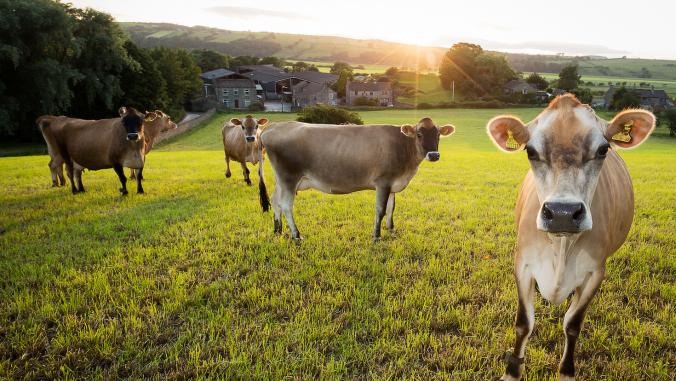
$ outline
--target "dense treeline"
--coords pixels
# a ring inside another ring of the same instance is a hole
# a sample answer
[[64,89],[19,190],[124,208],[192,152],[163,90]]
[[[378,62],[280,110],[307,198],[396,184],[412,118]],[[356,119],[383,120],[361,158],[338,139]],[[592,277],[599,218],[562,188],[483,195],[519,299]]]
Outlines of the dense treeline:
[[182,117],[185,103],[200,91],[199,69],[188,52],[163,48],[147,50],[134,45],[109,15],[92,9],[81,9],[52,0],[0,0],[0,137],[21,140],[38,139],[40,135],[34,123],[37,116],[44,114],[60,114],[84,118],[105,118],[115,116],[120,105],[132,106],[142,110],[160,108],[176,118]]

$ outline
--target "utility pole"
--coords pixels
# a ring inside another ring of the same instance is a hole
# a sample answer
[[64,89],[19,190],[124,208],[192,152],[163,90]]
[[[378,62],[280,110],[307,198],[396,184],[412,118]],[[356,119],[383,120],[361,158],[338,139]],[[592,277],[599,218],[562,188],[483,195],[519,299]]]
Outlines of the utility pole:
[[452,102],[455,102],[455,81],[452,81]]

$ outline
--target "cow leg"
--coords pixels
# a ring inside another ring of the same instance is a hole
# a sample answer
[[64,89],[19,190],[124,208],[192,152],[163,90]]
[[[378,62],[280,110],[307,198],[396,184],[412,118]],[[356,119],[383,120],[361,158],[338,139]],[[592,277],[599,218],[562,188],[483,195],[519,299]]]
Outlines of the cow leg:
[[71,189],[73,194],[77,194],[77,190],[73,176],[73,171],[74,173],[73,166],[73,162],[69,160],[70,161],[66,161],[65,166],[66,164],[67,175],[71,184]]
[[59,186],[64,186],[67,184],[66,183],[63,172],[63,162],[61,161],[58,166],[57,165],[56,171],[59,181]]
[[76,163],[74,163],[74,177],[77,183],[78,192],[85,192],[85,190],[82,181],[82,173],[84,169],[85,168]]
[[381,235],[381,224],[382,220],[386,213],[388,201],[389,196],[391,187],[389,186],[380,186],[376,188],[376,197],[375,220],[373,234],[373,240],[376,241],[380,239]]
[[226,178],[227,178],[231,177],[231,173],[229,163],[230,163],[230,159],[228,155],[226,153],[225,157],[226,165],[226,170],[225,174]]
[[247,185],[251,186],[252,184],[249,176],[250,172],[246,165],[246,162],[242,162],[241,165],[242,166],[244,179]]
[[119,190],[123,196],[128,194],[126,187],[127,177],[126,179],[122,165],[118,164],[114,164],[113,168],[116,173],[117,174],[122,187]]
[[143,175],[142,177],[143,168],[139,168],[141,169],[136,170],[137,174],[136,178],[137,182],[137,193],[139,194],[143,194],[144,192],[142,185]]
[[393,214],[395,207],[395,193],[390,193],[387,203],[387,218],[386,229],[390,230],[394,230]]
[[571,300],[570,305],[565,315],[563,323],[564,332],[566,339],[563,356],[559,366],[559,380],[574,380],[575,371],[574,364],[574,353],[577,339],[581,330],[583,320],[588,306],[604,278],[605,269],[600,269],[592,273],[576,291]]
[[132,180],[136,179],[136,173],[135,169],[130,169],[130,174],[129,179]]
[[534,327],[534,320],[535,316],[534,311],[534,279],[529,272],[523,269],[515,274],[516,278],[518,297],[518,306],[515,324],[516,338],[512,354],[507,352],[505,360],[507,362],[505,374],[501,377],[501,381],[512,381],[521,380],[523,373],[523,367],[526,345]]
[[288,227],[289,227],[292,238],[298,240],[302,239],[295,223],[293,213],[293,203],[295,198],[297,182],[280,182],[275,186],[280,188],[279,201],[279,205],[286,218]]
[[48,166],[50,168],[50,172],[52,180],[52,187],[57,187],[58,185],[57,179],[58,177],[57,173],[57,169],[55,165],[54,164],[54,159],[50,159]]
[[272,204],[274,219],[274,234],[282,234],[282,224],[281,215],[282,211],[280,205],[280,186],[276,185],[272,195]]

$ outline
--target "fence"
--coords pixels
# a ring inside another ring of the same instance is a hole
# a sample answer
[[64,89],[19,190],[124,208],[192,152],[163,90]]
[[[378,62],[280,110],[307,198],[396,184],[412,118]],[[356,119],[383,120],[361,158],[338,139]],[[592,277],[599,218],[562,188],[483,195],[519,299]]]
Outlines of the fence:
[[215,114],[216,110],[212,108],[202,114],[198,117],[185,122],[179,123],[177,128],[165,132],[161,134],[155,139],[154,144],[156,144],[184,133],[188,131],[201,124],[210,118]]

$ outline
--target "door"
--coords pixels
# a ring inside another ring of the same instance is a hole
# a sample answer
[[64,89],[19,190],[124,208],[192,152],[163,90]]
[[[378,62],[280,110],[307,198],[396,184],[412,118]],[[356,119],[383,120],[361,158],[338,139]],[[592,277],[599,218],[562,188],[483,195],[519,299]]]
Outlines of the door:
[[239,109],[240,108],[239,101],[240,100],[236,99],[234,101],[234,107],[235,109]]

